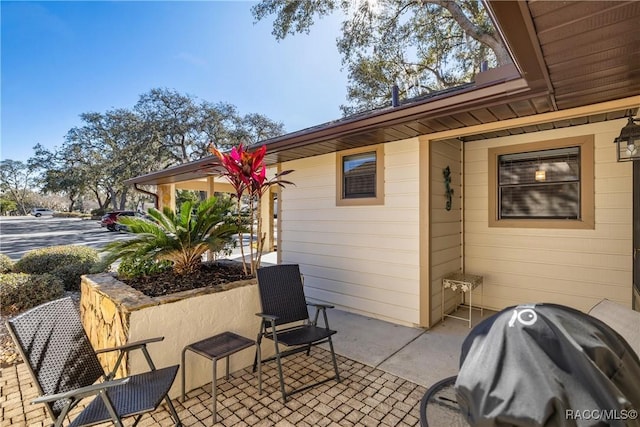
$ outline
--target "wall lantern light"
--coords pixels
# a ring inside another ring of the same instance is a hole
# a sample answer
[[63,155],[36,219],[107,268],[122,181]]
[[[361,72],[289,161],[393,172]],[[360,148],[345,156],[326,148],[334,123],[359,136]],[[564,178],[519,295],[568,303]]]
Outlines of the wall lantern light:
[[621,130],[620,135],[614,139],[617,149],[617,161],[620,162],[625,161],[640,160],[640,124],[640,119],[635,119],[632,117],[628,117],[628,122]]

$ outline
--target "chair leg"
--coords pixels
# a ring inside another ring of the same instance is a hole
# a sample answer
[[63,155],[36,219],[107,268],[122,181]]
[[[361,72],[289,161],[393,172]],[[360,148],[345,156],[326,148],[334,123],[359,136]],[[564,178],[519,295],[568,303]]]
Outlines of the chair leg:
[[175,426],[178,427],[182,426],[181,420],[180,419],[175,408],[168,395],[165,396],[165,401],[167,404],[170,413],[175,422]]
[[263,336],[263,331],[264,323],[262,323],[261,326],[261,330],[258,334],[256,341],[256,349],[252,371],[254,374],[256,371],[256,369],[258,361],[258,357],[260,357],[258,353],[258,348],[260,347],[262,338]]
[[280,385],[283,401],[286,405],[287,395],[285,389],[284,381],[283,377],[283,373],[280,354],[277,342],[275,342],[276,359],[278,367],[278,371],[280,383]]
[[106,409],[110,416],[114,425],[118,427],[123,427],[123,425],[120,416],[116,412],[110,399],[106,391],[101,391],[99,394],[100,398],[102,398]]
[[328,340],[328,341],[330,348],[332,359],[333,364],[337,382],[341,382],[338,369],[337,362],[331,337],[329,335]]

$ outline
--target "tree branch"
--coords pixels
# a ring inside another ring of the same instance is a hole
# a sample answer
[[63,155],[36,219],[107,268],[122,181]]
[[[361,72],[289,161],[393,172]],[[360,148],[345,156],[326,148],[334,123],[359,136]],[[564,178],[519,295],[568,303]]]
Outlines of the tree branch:
[[469,36],[482,43],[490,47],[495,53],[498,64],[501,65],[512,62],[509,53],[499,38],[480,30],[480,29],[469,20],[458,3],[451,0],[425,0],[425,3],[434,4],[444,8],[450,13],[452,17]]

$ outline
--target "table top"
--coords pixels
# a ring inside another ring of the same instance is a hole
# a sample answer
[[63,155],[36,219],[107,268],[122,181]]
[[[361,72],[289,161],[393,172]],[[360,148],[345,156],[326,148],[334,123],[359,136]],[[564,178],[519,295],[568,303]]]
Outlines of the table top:
[[216,360],[230,355],[241,350],[255,345],[255,341],[236,334],[232,332],[225,332],[188,345],[184,348],[195,352],[205,357]]
[[474,289],[483,282],[483,276],[468,274],[464,274],[461,272],[456,272],[454,273],[450,273],[443,277],[443,283],[444,287],[451,287],[455,291],[459,285],[463,291],[467,293],[470,289]]

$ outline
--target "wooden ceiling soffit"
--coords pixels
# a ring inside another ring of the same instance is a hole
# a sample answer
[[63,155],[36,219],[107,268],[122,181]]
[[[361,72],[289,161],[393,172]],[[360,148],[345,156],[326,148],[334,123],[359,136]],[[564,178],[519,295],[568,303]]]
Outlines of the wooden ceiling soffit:
[[[532,1],[528,3],[531,15],[539,26],[541,32],[548,28],[554,28],[576,21],[576,11],[574,2],[570,1]],[[605,9],[625,8],[634,1],[583,1],[578,5],[581,16],[593,16],[599,14]]]
[[[537,30],[537,34],[544,51],[547,46],[553,46],[582,45],[592,44],[604,38],[608,39],[617,38],[623,33],[631,34],[637,24],[637,17],[640,13],[640,3],[636,1],[625,3],[619,3],[603,1],[588,2],[582,1],[568,2],[568,7],[563,8],[564,20],[560,22],[555,21],[560,11],[553,12],[554,19],[550,20],[543,16],[534,18]],[[593,10],[589,13],[584,8],[585,3],[595,3],[591,5]],[[530,10],[535,6],[537,2],[530,2],[529,6]]]
[[[629,68],[629,63],[640,64],[640,52],[636,44],[629,44],[621,46],[617,46],[607,50],[584,56],[580,60],[568,61],[557,61],[549,63],[549,71],[552,76],[557,76],[554,81],[572,80],[579,76],[590,75],[605,70],[623,71]],[[562,60],[567,57],[560,56]]]
[[640,84],[632,87],[621,87],[616,89],[608,88],[593,89],[579,93],[558,94],[557,101],[559,107],[566,109],[604,102],[622,98],[630,94],[635,94],[640,93]]
[[556,95],[558,99],[565,94],[581,94],[593,92],[599,92],[611,90],[615,90],[621,88],[625,88],[629,89],[635,87],[640,87],[640,69],[630,73],[625,76],[619,74],[595,80],[592,79],[578,80],[574,82],[568,82],[565,84],[560,84],[556,85]]
[[[552,77],[556,74],[558,78],[554,78],[555,86],[568,87],[575,84],[580,85],[580,79],[586,76],[592,81],[602,82],[610,79],[614,81],[622,81],[637,80],[640,73],[640,68],[635,70],[630,70],[628,64],[626,63],[611,67],[606,64],[577,64],[575,68],[583,68],[583,71],[579,74],[575,72],[568,73],[559,71],[557,72],[551,72]],[[640,64],[640,52],[635,55],[635,61]]]
[[419,135],[427,134],[435,132],[434,131],[434,129],[424,124],[417,120],[412,120],[414,121],[406,122],[404,125],[412,129]]
[[514,118],[518,117],[516,113],[507,105],[497,105],[489,108],[493,115],[499,118],[499,120],[505,120]]
[[509,103],[509,106],[512,111],[514,111],[517,116],[520,117],[536,114],[536,109],[529,100],[522,100],[520,101],[516,101]]
[[474,117],[481,123],[491,123],[499,120],[498,119],[498,118],[487,109],[485,108],[481,108],[474,110],[470,111],[470,114]]
[[421,132],[415,130],[412,125],[405,123],[394,126],[395,129],[405,134],[405,138],[412,138],[418,136],[422,134]]
[[471,126],[481,124],[481,121],[468,112],[461,112],[463,113],[458,113],[453,115],[452,117],[457,121],[461,123],[465,126]]

